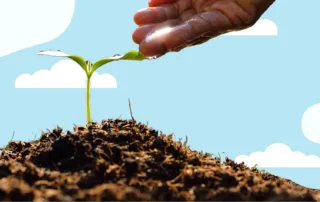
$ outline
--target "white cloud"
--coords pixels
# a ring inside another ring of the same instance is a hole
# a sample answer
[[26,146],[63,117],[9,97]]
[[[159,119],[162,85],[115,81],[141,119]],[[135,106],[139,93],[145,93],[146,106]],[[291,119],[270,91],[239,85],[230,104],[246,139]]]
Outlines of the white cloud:
[[302,131],[306,138],[313,142],[318,143],[320,144],[320,104],[315,104],[307,109],[304,114],[303,114],[301,123]]
[[[84,70],[77,63],[72,60],[61,60],[54,65],[50,70],[42,70],[36,71],[33,75],[27,74],[23,74],[18,77],[15,82],[15,88],[86,88],[86,76]],[[92,76],[91,81],[91,88],[117,88],[117,82],[115,78],[110,74],[99,74],[95,72]]]
[[264,152],[252,152],[249,156],[243,155],[238,156],[234,161],[238,163],[245,162],[246,166],[253,167],[256,163],[258,167],[301,167],[299,168],[306,167],[320,167],[320,158],[314,155],[306,155],[301,152],[293,152],[287,145],[280,143],[276,143],[267,147]]
[[25,0],[27,1],[19,0],[0,0],[0,6],[1,10],[0,15],[0,25],[1,29],[0,42],[0,57],[1,57],[26,48],[44,43],[54,39],[61,35],[68,27],[73,17],[75,5],[75,0]]
[[278,34],[278,29],[276,23],[271,20],[267,19],[263,19],[258,21],[257,21],[255,25],[251,27],[244,30],[231,32],[224,35],[229,36],[277,36]]

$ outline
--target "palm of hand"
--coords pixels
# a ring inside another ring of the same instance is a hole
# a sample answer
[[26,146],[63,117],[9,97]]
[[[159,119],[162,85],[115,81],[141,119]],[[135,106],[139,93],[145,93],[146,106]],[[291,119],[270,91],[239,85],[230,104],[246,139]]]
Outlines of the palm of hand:
[[[242,3],[247,2],[251,0],[150,0],[150,7],[137,12],[134,18],[136,22],[139,26],[133,34],[133,40],[140,45],[140,51],[147,56],[160,56],[169,51],[178,51],[188,46],[202,43],[214,37],[229,31],[241,29],[252,25],[256,20],[254,7],[248,3]],[[162,34],[156,34],[150,37],[150,34],[162,29],[165,30]],[[168,4],[163,4],[164,1]]]

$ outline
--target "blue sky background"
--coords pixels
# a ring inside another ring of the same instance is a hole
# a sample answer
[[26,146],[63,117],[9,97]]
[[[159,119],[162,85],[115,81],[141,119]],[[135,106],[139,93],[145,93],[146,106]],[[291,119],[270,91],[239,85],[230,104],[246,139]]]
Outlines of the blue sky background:
[[[282,143],[287,145],[294,151],[300,151],[307,155],[320,155],[320,145],[310,141],[303,135],[301,128],[301,119],[303,114],[311,105],[320,103],[319,86],[320,64],[318,54],[320,28],[316,25],[320,15],[317,9],[320,5],[320,1],[278,0],[262,17],[275,21],[280,31],[277,37],[251,37],[222,36],[200,46],[189,48],[178,53],[171,53],[157,60],[140,62],[123,61],[112,63],[99,69],[97,73],[111,73],[118,81],[118,89],[92,89],[91,99],[92,105],[92,118],[99,122],[103,119],[116,117],[129,118],[128,98],[130,98],[134,117],[141,122],[149,122],[149,126],[168,134],[173,132],[178,138],[188,136],[191,148],[216,154],[224,152],[233,159],[240,155],[248,155],[253,152],[263,151],[272,143]],[[32,73],[41,69],[49,69],[61,59],[34,55],[40,50],[59,49],[68,53],[80,55],[93,61],[103,57],[138,49],[131,39],[132,32],[136,27],[132,18],[136,11],[147,6],[147,0],[131,1],[115,1],[98,0],[94,1],[76,1],[74,17],[69,27],[61,36],[49,42],[19,51],[0,58],[0,64],[2,68],[0,110],[1,114],[0,143],[5,146],[15,130],[14,139],[26,141],[40,135],[42,130],[53,129],[56,125],[71,130],[74,124],[85,125],[85,89],[15,89],[14,83],[16,78],[23,73]],[[312,188],[320,188],[319,168],[264,168],[272,173]]]

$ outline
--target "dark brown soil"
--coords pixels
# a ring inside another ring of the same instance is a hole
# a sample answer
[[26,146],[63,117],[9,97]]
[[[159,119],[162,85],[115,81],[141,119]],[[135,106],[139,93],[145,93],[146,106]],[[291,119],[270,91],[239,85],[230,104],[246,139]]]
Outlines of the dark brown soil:
[[220,165],[220,159],[192,150],[183,143],[174,140],[172,136],[167,136],[155,130],[135,121],[119,120],[120,119],[102,121],[101,125],[95,123],[89,127],[75,127],[73,132],[68,131],[65,135],[60,127],[41,135],[39,140],[31,143],[25,142],[10,142],[0,156],[0,200],[67,201],[125,200],[136,201],[140,200],[167,201],[192,200],[211,201],[237,200],[252,201],[266,200],[273,201],[309,201],[320,200],[316,191],[298,185],[288,180],[264,173],[256,169],[251,169],[242,164],[238,164],[227,158],[224,163]]

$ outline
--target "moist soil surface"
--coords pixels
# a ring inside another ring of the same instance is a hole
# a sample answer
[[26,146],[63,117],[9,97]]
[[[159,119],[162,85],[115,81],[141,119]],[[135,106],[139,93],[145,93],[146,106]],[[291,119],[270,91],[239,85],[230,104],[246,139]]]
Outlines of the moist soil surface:
[[43,134],[38,140],[30,142],[10,142],[0,155],[0,200],[39,201],[107,201],[111,200],[150,201],[226,201],[258,201],[262,200],[277,201],[320,201],[318,191],[301,186],[290,181],[258,170],[254,168],[249,168],[243,164],[238,164],[227,158],[221,163],[220,159],[209,154],[191,150],[185,142],[175,141],[173,135],[166,135],[133,120],[108,119],[99,124],[94,122],[91,126],[80,127],[74,126],[74,132],[68,131],[64,133],[60,127]]

